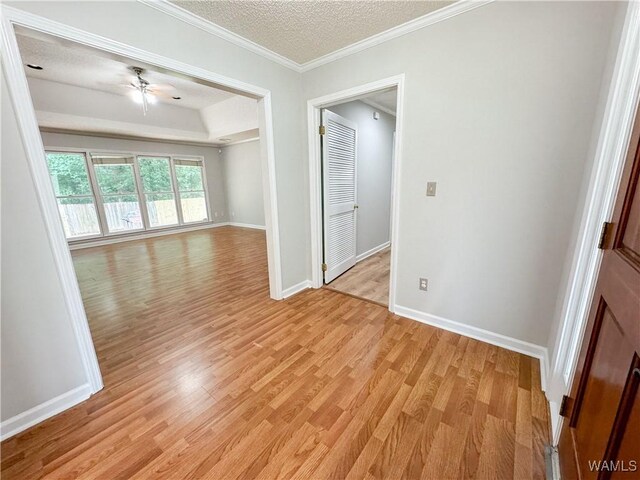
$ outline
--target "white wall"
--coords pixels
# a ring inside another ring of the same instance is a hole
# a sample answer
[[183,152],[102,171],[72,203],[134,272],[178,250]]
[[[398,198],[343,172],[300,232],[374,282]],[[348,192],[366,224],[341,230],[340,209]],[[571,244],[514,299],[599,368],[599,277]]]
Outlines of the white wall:
[[[402,306],[546,347],[577,207],[582,179],[587,166],[590,137],[614,14],[621,4],[604,2],[495,2],[315,69],[303,75],[304,98],[308,99],[401,73],[406,73],[402,170],[399,191],[400,213],[397,303]],[[426,182],[438,181],[437,197],[425,197]],[[418,277],[429,278],[429,292],[418,290]]]
[[[359,207],[357,213],[357,226],[356,245],[357,255],[360,255],[390,241],[391,190],[393,147],[393,136],[397,118],[360,101],[354,101],[330,107],[329,110],[356,123],[358,127],[357,154],[357,203]],[[380,115],[379,121],[373,118],[374,111],[378,111]]]
[[223,167],[219,155],[217,147],[211,147],[177,144],[164,142],[144,141],[59,133],[41,132],[45,147],[64,148],[72,148],[107,151],[126,151],[134,153],[149,153],[173,155],[191,155],[204,157],[207,187],[210,201],[212,219],[214,223],[224,222],[228,219]]
[[[496,2],[376,46],[301,75],[138,2],[97,2],[4,2],[65,24],[271,90],[272,94],[283,284],[285,289],[310,278],[307,158],[304,108],[305,100],[400,73],[406,72],[404,152],[400,186],[400,230],[397,302],[402,305],[529,342],[546,345],[579,196],[613,16],[624,5],[612,2]],[[79,357],[70,335],[69,317],[59,291],[52,258],[12,111],[3,104],[2,185],[2,296],[2,418],[25,410],[87,381],[79,370]],[[426,181],[438,181],[438,197],[424,197]],[[418,292],[417,280],[421,275],[430,278],[430,292]]]
[[[2,332],[2,419],[7,418],[35,407],[59,394],[72,390],[86,383],[70,328],[70,318],[63,301],[39,207],[35,204],[35,195],[19,133],[15,127],[15,113],[2,103],[2,166],[12,162],[2,173]],[[71,26],[270,90],[272,94],[273,123],[277,183],[291,187],[279,189],[277,196],[282,259],[282,283],[285,290],[309,277],[309,237],[306,219],[308,210],[306,192],[306,166],[303,160],[304,117],[301,99],[300,74],[138,2],[55,2],[7,2],[3,3]]]
[[214,140],[241,132],[245,132],[257,129],[258,125],[257,100],[239,96],[235,96],[205,108],[201,112],[201,117],[208,130],[210,139]]
[[221,156],[224,167],[225,189],[227,197],[228,213],[230,222],[247,224],[257,226],[264,226],[265,222],[260,154],[258,140],[224,147]]
[[1,215],[1,309],[1,404],[0,419],[4,421],[33,407],[87,383],[71,324],[70,314],[65,302],[50,246],[15,119],[14,111],[9,99],[3,74],[2,91],[2,134],[0,167]]

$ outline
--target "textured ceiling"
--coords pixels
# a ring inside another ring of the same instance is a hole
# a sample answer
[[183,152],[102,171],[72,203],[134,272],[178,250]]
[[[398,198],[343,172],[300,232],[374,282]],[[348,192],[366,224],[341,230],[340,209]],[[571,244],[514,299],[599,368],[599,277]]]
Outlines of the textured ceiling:
[[[125,95],[130,93],[131,89],[128,85],[136,78],[130,68],[135,63],[124,59],[117,59],[79,48],[73,45],[59,42],[52,38],[17,35],[20,53],[25,64],[36,64],[42,66],[44,70],[25,69],[27,76],[112,93]],[[141,76],[152,84],[161,84],[174,87],[163,90],[164,96],[158,97],[159,101],[174,105],[198,110],[231,98],[234,94],[194,82],[188,79],[148,70]],[[173,100],[171,96],[180,96],[181,100]]]
[[415,0],[411,1],[379,0],[334,0],[288,0],[210,0],[192,1],[174,0],[173,3],[204,19],[214,23],[298,63],[305,63],[369,37],[454,3],[453,1]]

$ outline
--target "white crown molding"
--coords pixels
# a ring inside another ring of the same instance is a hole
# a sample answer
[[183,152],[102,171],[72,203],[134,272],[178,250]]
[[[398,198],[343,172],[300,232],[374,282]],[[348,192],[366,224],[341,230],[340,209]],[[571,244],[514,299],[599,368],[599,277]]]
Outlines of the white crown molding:
[[425,27],[448,19],[458,15],[493,2],[495,0],[460,0],[455,3],[382,32],[347,46],[328,54],[300,65],[300,71],[305,72],[311,70],[320,66],[337,60],[412,32]]
[[386,113],[395,117],[396,116],[396,112],[391,109],[381,105],[378,103],[369,99],[365,98],[364,98],[360,100],[360,101],[376,109]]
[[221,145],[218,145],[219,148],[224,148],[241,144],[258,141],[261,139],[258,137],[254,137],[256,138],[252,138],[240,140],[233,142],[226,143]]
[[262,56],[281,65],[300,73],[308,71],[331,62],[425,27],[445,20],[495,1],[493,0],[460,0],[450,5],[364,39],[308,62],[301,64],[226,29],[166,0],[138,0],[139,2],[189,24],[202,30]]
[[138,0],[139,2],[187,23],[206,32],[228,41],[281,65],[296,71],[300,71],[300,65],[293,61],[254,42],[228,30],[210,21],[204,19],[183,8],[171,3],[167,0]]

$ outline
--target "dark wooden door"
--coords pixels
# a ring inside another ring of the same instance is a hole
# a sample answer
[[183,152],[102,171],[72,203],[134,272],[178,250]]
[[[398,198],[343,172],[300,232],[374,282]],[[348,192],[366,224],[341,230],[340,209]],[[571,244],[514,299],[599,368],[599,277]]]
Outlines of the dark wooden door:
[[604,253],[569,402],[568,417],[564,422],[559,446],[560,464],[563,480],[572,479],[640,478],[640,353],[640,188],[638,184],[640,171],[640,112],[636,120],[611,224],[604,239]]

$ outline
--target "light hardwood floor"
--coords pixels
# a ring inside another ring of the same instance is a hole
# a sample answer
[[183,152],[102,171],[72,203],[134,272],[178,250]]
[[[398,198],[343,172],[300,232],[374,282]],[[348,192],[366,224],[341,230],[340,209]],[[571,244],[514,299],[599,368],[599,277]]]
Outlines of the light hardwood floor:
[[148,479],[152,478],[269,479],[460,479],[544,478],[543,446],[549,439],[547,410],[537,360],[390,314],[386,308],[324,289],[305,291],[285,301],[271,301],[268,294],[264,232],[224,227],[76,251],[73,256],[105,382],[105,389],[78,406],[2,443],[2,479]]
[[388,305],[390,270],[390,248],[387,248],[363,260],[326,286],[328,288],[373,301],[383,305]]

